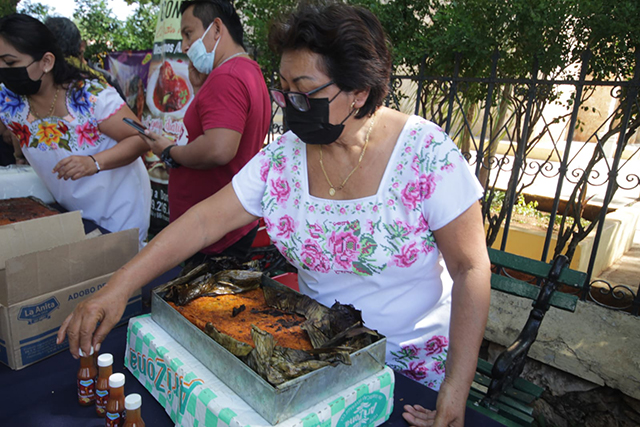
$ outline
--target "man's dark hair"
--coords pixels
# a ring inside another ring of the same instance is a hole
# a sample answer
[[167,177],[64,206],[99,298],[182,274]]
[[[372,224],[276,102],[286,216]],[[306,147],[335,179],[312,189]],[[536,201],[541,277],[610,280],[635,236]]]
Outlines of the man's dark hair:
[[341,90],[349,92],[355,90],[370,90],[368,99],[355,117],[362,118],[372,114],[382,103],[387,94],[392,64],[388,40],[380,23],[373,13],[363,7],[351,6],[341,3],[334,3],[319,5],[302,4],[287,20],[272,25],[269,36],[269,45],[274,52],[279,55],[286,51],[307,49],[322,56],[323,70],[336,84]]
[[230,0],[193,0],[189,1],[185,1],[181,4],[180,13],[183,14],[189,7],[194,6],[193,15],[201,21],[205,30],[216,18],[220,18],[232,37],[235,43],[239,45],[244,49],[245,47],[243,42],[244,32],[240,19],[233,5]]
[[47,17],[44,23],[47,27],[54,35],[57,43],[65,56],[80,57],[81,35],[77,27],[70,19],[63,17]]

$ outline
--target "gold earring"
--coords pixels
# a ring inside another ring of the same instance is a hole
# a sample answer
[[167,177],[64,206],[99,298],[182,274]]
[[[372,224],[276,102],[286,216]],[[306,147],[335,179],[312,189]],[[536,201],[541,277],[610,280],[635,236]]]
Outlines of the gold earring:
[[[351,109],[353,112],[355,105],[356,101],[353,101],[351,105]],[[355,109],[355,114],[357,115],[359,111],[359,107],[358,109]]]

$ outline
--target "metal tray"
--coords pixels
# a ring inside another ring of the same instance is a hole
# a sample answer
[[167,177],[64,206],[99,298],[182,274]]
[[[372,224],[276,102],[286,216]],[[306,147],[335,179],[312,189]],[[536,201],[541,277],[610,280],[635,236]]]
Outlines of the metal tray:
[[[386,340],[384,337],[376,342],[350,355],[352,365],[327,366],[286,382],[275,387],[262,378],[239,359],[216,342],[164,301],[165,285],[161,285],[152,291],[152,318],[157,323],[177,341],[188,350],[205,366],[272,425],[279,423],[325,399],[374,374],[384,368]],[[261,282],[266,285],[291,290],[264,275]]]

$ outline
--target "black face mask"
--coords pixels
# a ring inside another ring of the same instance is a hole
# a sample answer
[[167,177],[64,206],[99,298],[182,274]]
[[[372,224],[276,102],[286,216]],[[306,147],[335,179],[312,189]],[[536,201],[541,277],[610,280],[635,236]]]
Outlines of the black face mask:
[[308,144],[317,145],[323,145],[330,144],[337,140],[344,129],[344,122],[357,110],[353,109],[348,115],[340,124],[336,125],[329,123],[329,101],[327,98],[319,99],[309,98],[310,109],[306,112],[301,112],[296,109],[287,101],[285,112],[285,117],[288,128],[304,142]]
[[35,81],[30,78],[28,73],[27,68],[36,61],[33,61],[32,63],[24,67],[14,67],[0,68],[0,81],[11,91],[18,95],[22,95],[26,96],[35,94],[39,91],[42,82],[41,79]]

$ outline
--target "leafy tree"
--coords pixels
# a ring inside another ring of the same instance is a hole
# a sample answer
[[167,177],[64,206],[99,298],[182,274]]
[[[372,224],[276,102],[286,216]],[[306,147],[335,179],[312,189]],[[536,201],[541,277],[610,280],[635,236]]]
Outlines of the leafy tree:
[[293,10],[297,4],[297,0],[236,0],[235,5],[236,9],[241,17],[245,31],[245,45],[251,49],[259,64],[265,72],[268,80],[270,72],[277,70],[279,62],[279,58],[268,48],[268,33],[270,27],[275,20],[282,17]]
[[0,16],[4,16],[16,12],[16,7],[20,0],[0,0]]
[[392,46],[394,57],[394,64],[400,68],[410,68],[415,69],[428,51],[428,34],[433,15],[445,2],[444,0],[391,0],[387,2],[376,0],[350,0],[349,3],[366,7],[376,15],[385,29]]
[[42,21],[50,14],[55,10],[46,5],[36,2],[29,0],[20,2],[17,8],[17,12],[27,14],[33,17]]
[[114,15],[112,11],[107,5],[106,0],[77,0],[74,15],[74,20],[80,31],[83,39],[87,44],[85,54],[86,58],[96,59],[105,53],[116,49],[114,45],[114,38],[122,32],[121,24]]
[[638,48],[640,48],[640,25],[638,25],[638,16],[640,16],[640,3],[636,0],[609,0],[605,2],[597,0],[579,0],[575,20],[575,32],[576,50],[590,49],[593,54],[590,71],[594,77],[599,78],[613,77],[618,78],[631,78],[636,64],[634,57]]
[[[74,20],[87,44],[85,55],[88,59],[97,60],[111,51],[136,50],[143,50],[152,48],[159,7],[161,0],[125,0],[129,5],[137,4],[136,10],[124,21],[120,21],[114,14],[107,4],[106,0],[74,0],[76,4],[76,10],[74,14]],[[16,11],[16,3],[18,12],[28,14],[42,21],[49,15],[55,15],[55,9],[33,0],[0,0],[0,13],[4,15]]]
[[86,57],[96,59],[111,51],[136,50],[152,49],[157,17],[159,9],[158,5],[159,1],[153,0],[137,2],[129,1],[128,4],[139,3],[136,11],[123,22],[117,19],[107,4],[105,0],[76,0],[76,10],[74,14],[74,19],[82,35],[83,39],[87,41]]
[[114,39],[114,45],[118,48],[115,50],[140,50],[151,49],[153,45],[154,37],[159,10],[158,1],[154,2],[150,1],[146,1],[139,4],[135,12],[124,22],[123,32],[119,38]]

